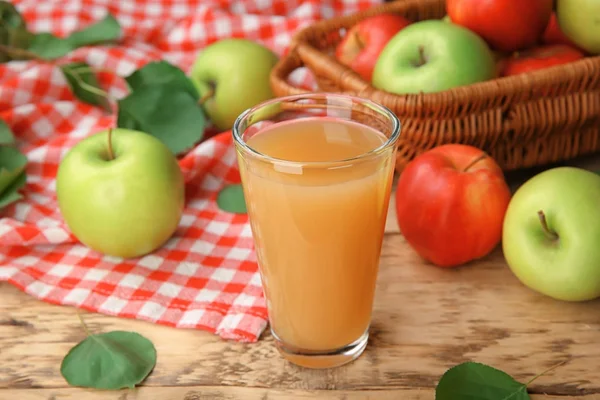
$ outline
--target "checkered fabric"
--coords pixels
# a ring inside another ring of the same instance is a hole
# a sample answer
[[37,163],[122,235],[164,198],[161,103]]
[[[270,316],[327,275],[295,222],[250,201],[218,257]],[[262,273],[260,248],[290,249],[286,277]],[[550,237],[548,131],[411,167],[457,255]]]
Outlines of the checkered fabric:
[[[164,59],[179,66],[187,72],[201,48],[222,38],[245,37],[258,41],[281,55],[285,52],[293,32],[316,20],[368,8],[379,0],[64,0],[58,1],[14,0],[32,31],[49,32],[62,36],[102,18],[109,12],[117,18],[124,30],[123,40],[117,45],[82,48],[53,63],[31,61],[0,64],[0,116],[15,132],[20,150],[28,157],[27,183],[22,192],[25,198],[0,211],[0,280],[7,281],[33,296],[50,303],[74,306],[94,312],[144,320],[175,327],[203,329],[217,334],[226,339],[248,342],[256,341],[267,324],[267,313],[254,254],[251,233],[246,216],[224,212],[216,206],[215,197],[223,185],[240,182],[230,132],[217,134],[201,143],[179,161],[186,179],[186,208],[177,231],[167,244],[153,253],[137,259],[127,260],[104,256],[78,243],[61,218],[55,198],[55,177],[60,160],[73,145],[83,138],[115,124],[114,116],[79,101],[73,96],[57,64],[81,60],[103,71],[100,75],[101,84],[113,97],[120,98],[128,92],[121,78],[150,61]],[[294,74],[295,83],[308,85],[312,82],[306,70]]]

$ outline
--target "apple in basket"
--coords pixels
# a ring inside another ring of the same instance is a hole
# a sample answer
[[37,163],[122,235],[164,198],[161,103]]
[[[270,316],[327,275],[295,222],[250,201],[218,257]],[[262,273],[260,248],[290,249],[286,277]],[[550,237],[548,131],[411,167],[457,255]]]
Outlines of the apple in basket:
[[503,219],[511,197],[511,193],[501,169],[495,161],[484,152],[476,147],[460,144],[449,144],[436,147],[419,155],[409,162],[400,174],[395,195],[395,204],[398,224],[401,232],[410,246],[423,258],[440,267],[455,267],[487,255],[498,245],[501,239]]
[[573,42],[573,41],[566,36],[558,23],[557,17],[555,12],[553,12],[547,27],[543,34],[541,39],[542,43],[547,45],[556,44],[562,44],[567,45],[573,47],[577,47]]
[[391,14],[380,14],[362,20],[351,27],[336,47],[335,55],[339,62],[349,67],[359,74],[366,82],[371,82],[372,74],[375,63],[381,52],[389,40],[399,31],[410,24],[412,22],[399,15]]
[[439,20],[423,20],[409,25],[396,34],[386,45],[377,60],[373,74],[372,83],[375,88],[396,94],[436,92],[491,79],[496,77],[496,63],[494,55],[484,40],[466,28]]
[[269,49],[254,41],[238,38],[218,40],[200,51],[191,69],[190,78],[195,84],[200,94],[204,109],[212,124],[221,130],[231,129],[236,118],[247,109],[274,97],[270,84],[270,72],[278,60],[278,56]]
[[509,76],[523,73],[530,72],[576,61],[585,57],[583,53],[575,48],[564,44],[557,44],[537,47],[519,52],[515,52],[504,60],[501,76]]
[[493,49],[510,52],[530,47],[537,43],[548,25],[551,16],[554,0],[446,0],[446,9],[453,23],[466,27],[479,35],[490,44]]
[[531,289],[555,299],[567,301],[585,301],[600,297],[600,252],[598,248],[598,240],[600,236],[600,175],[586,170],[572,167],[556,167],[540,173],[530,179],[517,189],[507,209],[503,227],[503,249],[505,258],[511,270],[522,283]]
[[59,208],[65,222],[73,234],[85,245],[104,254],[126,258],[138,257],[153,251],[165,243],[173,234],[179,223],[184,205],[184,179],[176,158],[161,141],[146,133],[124,129],[113,129],[94,134],[82,140],[72,147],[60,163],[56,179],[56,191]]
[[556,11],[558,23],[561,29],[567,37],[575,43],[581,49],[593,55],[600,55],[600,0],[557,0]]

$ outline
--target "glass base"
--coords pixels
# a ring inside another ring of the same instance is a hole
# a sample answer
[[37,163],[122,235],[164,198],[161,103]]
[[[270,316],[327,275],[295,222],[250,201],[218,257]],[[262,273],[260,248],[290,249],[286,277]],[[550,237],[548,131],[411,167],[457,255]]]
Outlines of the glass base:
[[352,343],[341,348],[330,351],[313,351],[300,349],[287,345],[279,339],[275,332],[271,331],[274,338],[276,347],[282,356],[288,361],[296,365],[307,368],[316,369],[323,369],[339,367],[348,363],[358,358],[364,351],[367,345],[369,334],[367,329],[361,337]]

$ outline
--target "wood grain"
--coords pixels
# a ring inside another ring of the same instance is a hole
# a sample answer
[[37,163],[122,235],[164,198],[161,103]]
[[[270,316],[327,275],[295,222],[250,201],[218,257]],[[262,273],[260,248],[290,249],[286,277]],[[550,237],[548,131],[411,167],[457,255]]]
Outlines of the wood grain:
[[[531,384],[531,391],[540,394],[533,399],[557,399],[561,396],[600,400],[600,347],[597,342],[600,337],[600,301],[573,303],[559,302],[537,294],[521,285],[505,264],[500,249],[484,259],[454,270],[444,270],[429,265],[418,258],[398,233],[392,201],[383,248],[370,341],[365,354],[353,363],[337,369],[322,371],[303,370],[283,361],[277,353],[268,333],[256,344],[239,344],[225,341],[207,332],[163,327],[140,321],[120,319],[98,314],[82,313],[91,330],[97,332],[119,329],[136,331],[150,338],[158,348],[158,364],[141,389],[116,393],[103,393],[68,387],[59,370],[61,360],[70,348],[84,338],[75,309],[43,303],[5,283],[0,284],[0,399],[61,399],[142,399],[146,400],[247,399],[319,398],[324,399],[434,399],[433,389],[444,372],[453,365],[468,360],[483,362],[503,370],[524,382],[556,363],[567,360],[566,364]],[[535,171],[510,180],[515,188]]]
[[[522,286],[506,267],[499,250],[485,260],[454,270],[444,270],[422,263],[397,233],[385,237],[370,343],[363,357],[348,366],[328,371],[303,370],[285,362],[279,357],[268,334],[258,343],[245,345],[225,341],[205,332],[169,328],[138,321],[113,318],[97,314],[85,314],[85,318],[93,332],[123,329],[135,330],[149,337],[157,346],[158,364],[146,384],[152,386],[238,386],[303,390],[358,390],[404,388],[433,388],[446,369],[458,363],[469,360],[483,362],[506,371],[520,381],[525,381],[554,364],[567,359],[567,364],[534,382],[532,392],[559,395],[600,394],[599,346],[600,326],[599,301],[575,304],[553,301]],[[45,304],[5,284],[1,288],[3,313],[0,322],[0,387],[57,388],[66,386],[59,372],[60,361],[69,348],[85,337],[73,309]]]
[[[170,387],[148,388],[144,387],[133,390],[126,390],[110,393],[69,388],[57,389],[0,390],[0,398],[8,400],[101,400],[233,400],[237,399],[250,400],[288,400],[292,399],[303,400],[313,399],[330,400],[433,400],[435,395],[434,389],[404,389],[368,391],[309,391],[287,390],[274,390],[258,388],[222,387]],[[531,400],[565,400],[565,397],[548,395],[533,395]],[[585,395],[576,398],[580,400],[600,400],[598,395]]]

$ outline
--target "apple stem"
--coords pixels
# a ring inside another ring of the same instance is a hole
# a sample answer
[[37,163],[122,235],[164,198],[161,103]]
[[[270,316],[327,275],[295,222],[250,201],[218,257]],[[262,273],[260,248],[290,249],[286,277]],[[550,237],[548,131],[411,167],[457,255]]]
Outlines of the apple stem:
[[198,104],[201,105],[202,105],[215,94],[215,93],[214,89],[211,89],[208,91],[199,99]]
[[426,56],[425,55],[425,51],[424,46],[419,46],[418,50],[419,52],[419,58],[415,64],[416,67],[419,67],[426,64],[427,60]]
[[359,33],[358,32],[354,32],[354,38],[356,41],[360,49],[363,49],[365,46],[365,44],[360,37]]
[[111,127],[108,131],[108,155],[109,161],[115,159],[112,147],[112,129]]
[[543,211],[542,210],[538,211],[538,216],[544,232],[550,240],[558,240],[558,235],[553,231],[549,229],[547,222],[546,217]]
[[482,160],[488,157],[486,153],[482,153],[481,155],[476,158],[466,166],[463,170],[463,172],[466,172],[471,168],[477,163]]

